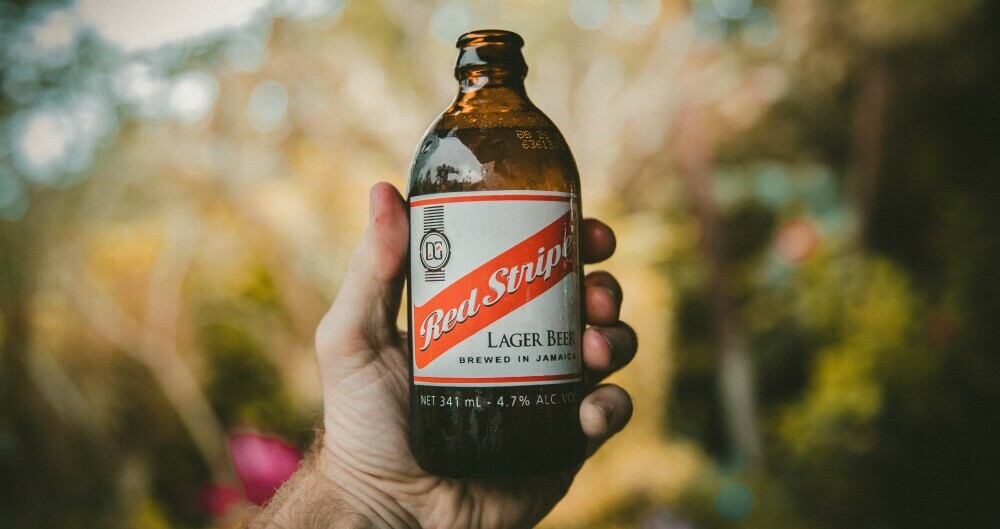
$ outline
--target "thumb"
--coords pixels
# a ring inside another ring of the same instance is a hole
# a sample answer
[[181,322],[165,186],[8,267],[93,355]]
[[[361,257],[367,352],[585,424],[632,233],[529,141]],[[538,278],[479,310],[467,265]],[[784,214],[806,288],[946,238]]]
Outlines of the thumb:
[[384,345],[398,344],[400,339],[396,324],[404,277],[404,266],[408,248],[409,222],[404,199],[391,184],[381,182],[371,187],[369,224],[351,259],[348,270],[334,303],[319,325],[316,338],[317,353],[321,362],[329,361],[331,357],[370,354]]

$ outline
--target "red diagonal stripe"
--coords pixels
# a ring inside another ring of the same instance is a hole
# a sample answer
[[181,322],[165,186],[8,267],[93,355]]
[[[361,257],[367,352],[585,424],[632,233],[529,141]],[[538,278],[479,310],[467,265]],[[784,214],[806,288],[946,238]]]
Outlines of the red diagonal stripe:
[[[561,246],[572,232],[570,213],[567,213],[538,232],[475,269],[440,292],[423,305],[414,307],[413,324],[413,347],[417,368],[423,368],[450,349],[476,333],[550,289],[575,269],[576,247],[570,242],[569,257],[563,258],[552,268],[549,278],[537,277],[531,282],[522,279],[519,287],[513,292],[504,291],[502,297],[492,305],[485,305],[484,298],[496,296],[496,292],[491,288],[490,279],[498,270],[518,267],[522,276],[525,263],[532,263],[532,271],[539,258],[539,249],[543,248],[546,254],[557,245]],[[427,318],[438,309],[444,313],[457,308],[465,301],[469,300],[473,289],[477,290],[478,313],[457,324],[447,332],[442,332],[439,338],[430,340],[426,349],[420,350],[427,340]],[[506,285],[507,277],[498,276],[499,280]],[[575,237],[570,237],[569,241],[575,241]]]

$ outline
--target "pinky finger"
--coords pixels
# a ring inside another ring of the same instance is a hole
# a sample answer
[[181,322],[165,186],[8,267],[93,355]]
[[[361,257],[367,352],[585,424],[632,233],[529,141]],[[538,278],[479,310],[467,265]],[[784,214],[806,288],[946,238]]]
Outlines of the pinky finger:
[[631,418],[633,411],[632,399],[627,392],[617,385],[608,384],[599,386],[583,399],[580,410],[580,416],[582,429],[589,439],[588,456],[596,451],[605,441],[625,427]]

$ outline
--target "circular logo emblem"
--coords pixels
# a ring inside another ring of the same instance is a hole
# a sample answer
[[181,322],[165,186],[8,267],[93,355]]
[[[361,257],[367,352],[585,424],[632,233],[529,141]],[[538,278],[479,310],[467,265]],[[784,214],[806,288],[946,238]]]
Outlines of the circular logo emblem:
[[443,233],[433,230],[425,234],[420,243],[419,253],[421,262],[427,271],[435,271],[443,269],[450,257],[450,243]]

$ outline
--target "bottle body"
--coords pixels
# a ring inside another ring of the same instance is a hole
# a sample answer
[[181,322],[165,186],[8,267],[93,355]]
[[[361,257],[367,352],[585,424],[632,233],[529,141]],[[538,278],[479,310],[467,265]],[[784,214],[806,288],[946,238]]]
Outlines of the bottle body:
[[[409,345],[411,361],[410,446],[420,466],[432,473],[454,477],[522,476],[552,473],[571,469],[582,462],[586,446],[579,419],[579,406],[586,387],[582,367],[582,274],[579,245],[580,199],[579,178],[570,152],[557,128],[528,101],[518,80],[504,77],[511,69],[487,63],[491,69],[461,72],[462,90],[457,100],[432,126],[418,148],[409,178],[411,237],[408,294]],[[475,50],[479,57],[488,56],[498,44],[488,41]]]

